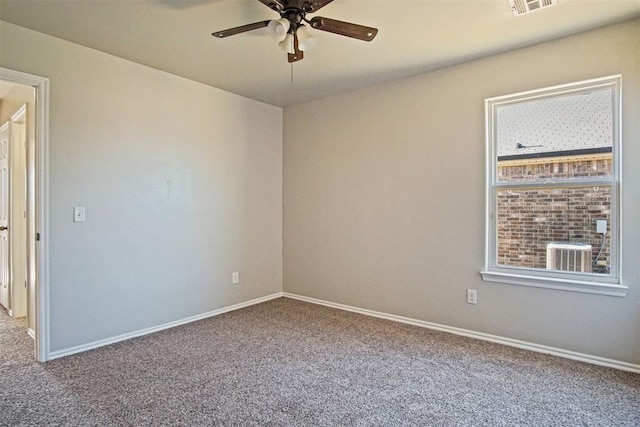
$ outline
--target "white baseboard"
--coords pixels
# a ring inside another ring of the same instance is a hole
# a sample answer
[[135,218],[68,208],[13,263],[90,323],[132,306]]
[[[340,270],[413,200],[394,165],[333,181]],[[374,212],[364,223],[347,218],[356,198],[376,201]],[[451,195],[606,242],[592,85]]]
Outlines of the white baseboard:
[[83,352],[138,337],[150,334],[164,330],[222,314],[282,297],[283,293],[280,292],[240,303],[197,315],[160,325],[104,339],[62,350],[51,352],[47,360],[51,360]]
[[384,313],[331,302],[284,292],[282,296],[288,298],[294,299],[369,316],[407,324],[491,342],[527,350],[556,356],[574,360],[636,373],[640,373],[640,365],[615,360],[571,351],[508,338],[440,324]]
[[[463,336],[482,340],[545,354],[548,354],[569,359],[636,373],[640,373],[640,365],[610,359],[537,344],[445,325],[405,317],[346,305],[285,292],[280,292],[251,300],[161,325],[136,331],[62,350],[51,352],[47,360],[51,360],[87,351],[133,338],[146,335],[222,314],[282,297],[294,299],[369,316]],[[31,329],[28,334],[33,336]]]

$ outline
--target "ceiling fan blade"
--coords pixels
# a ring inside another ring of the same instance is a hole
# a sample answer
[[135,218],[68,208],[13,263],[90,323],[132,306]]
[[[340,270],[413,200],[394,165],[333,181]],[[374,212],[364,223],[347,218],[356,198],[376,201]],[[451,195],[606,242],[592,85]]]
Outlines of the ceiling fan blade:
[[378,29],[371,27],[364,26],[347,22],[340,21],[328,18],[320,17],[314,17],[310,22],[312,28],[366,41],[372,41],[378,33]]
[[263,21],[257,22],[254,23],[232,28],[212,33],[212,36],[219,38],[223,38],[241,33],[250,31],[268,26],[270,20]]
[[315,12],[333,1],[334,0],[306,0],[301,2],[302,4],[301,8],[306,11],[306,12],[311,13]]
[[291,63],[299,61],[303,59],[304,59],[304,55],[302,51],[300,51],[299,47],[297,34],[294,34],[294,40],[293,45],[294,49],[294,53],[288,53],[288,62]]
[[307,13],[312,13],[320,9],[333,1],[334,0],[258,0],[264,4],[271,9],[279,12],[285,9],[290,8],[294,8],[303,10]]
[[264,4],[271,9],[279,12],[285,8],[285,5],[282,0],[259,0],[260,2]]

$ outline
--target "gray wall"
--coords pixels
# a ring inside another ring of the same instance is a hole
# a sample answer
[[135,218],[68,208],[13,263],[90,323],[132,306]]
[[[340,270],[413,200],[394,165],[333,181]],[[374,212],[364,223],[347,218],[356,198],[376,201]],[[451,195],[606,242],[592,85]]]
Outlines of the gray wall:
[[[291,293],[442,324],[636,364],[640,363],[639,215],[640,149],[640,20],[630,22],[432,72],[411,78],[284,109],[284,290]],[[612,297],[483,282],[479,274],[484,262],[485,155],[484,98],[619,73],[623,74],[623,183],[623,279],[631,289],[625,298]],[[478,289],[478,306],[465,304],[466,288]]]
[[[282,114],[283,110],[3,22],[0,27],[2,45],[1,66],[50,78],[50,206],[50,299],[51,351],[59,351],[170,322],[281,291],[282,281]],[[86,223],[72,223],[73,206],[86,206]],[[231,285],[231,272],[240,271],[240,284]]]

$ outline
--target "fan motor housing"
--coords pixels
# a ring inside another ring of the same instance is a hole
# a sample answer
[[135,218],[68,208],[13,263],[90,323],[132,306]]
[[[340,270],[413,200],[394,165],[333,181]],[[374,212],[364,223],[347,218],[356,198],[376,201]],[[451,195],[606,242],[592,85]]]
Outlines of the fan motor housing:
[[301,24],[305,18],[306,12],[298,8],[288,8],[280,12],[281,17],[289,20],[292,25],[295,24],[296,26]]

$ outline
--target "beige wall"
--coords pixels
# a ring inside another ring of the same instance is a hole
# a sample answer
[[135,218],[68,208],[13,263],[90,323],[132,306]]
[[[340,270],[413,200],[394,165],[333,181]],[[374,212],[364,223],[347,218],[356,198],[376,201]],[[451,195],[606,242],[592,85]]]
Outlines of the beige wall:
[[[296,294],[539,344],[639,365],[640,361],[640,277],[639,270],[640,232],[638,191],[640,155],[640,20],[630,22],[428,73],[423,75],[284,109],[284,291]],[[619,73],[623,74],[623,180],[623,281],[631,288],[625,298],[611,297],[483,282],[479,274],[484,262],[485,157],[484,98]],[[478,289],[478,305],[466,305],[465,296],[467,288]]]
[[0,123],[3,123],[11,119],[11,117],[23,104],[28,103],[28,110],[33,110],[34,94],[33,88],[21,85],[13,85],[3,98],[0,99]]
[[[2,46],[0,66],[50,78],[50,136],[49,140],[50,300],[51,350],[56,352],[161,325],[281,291],[282,277],[282,109],[248,99],[6,23],[0,23]],[[73,206],[86,206],[86,223],[72,223]],[[240,271],[240,284],[231,285],[231,272]]]

